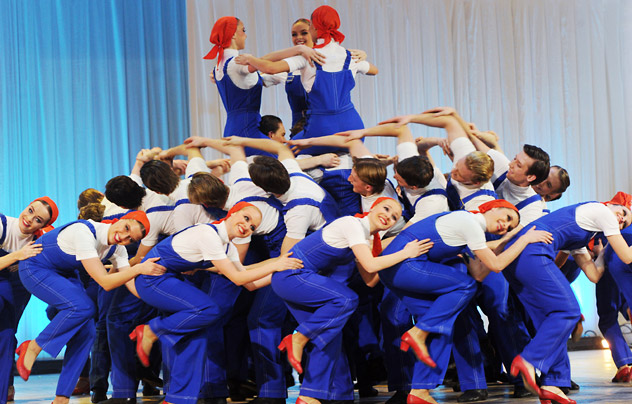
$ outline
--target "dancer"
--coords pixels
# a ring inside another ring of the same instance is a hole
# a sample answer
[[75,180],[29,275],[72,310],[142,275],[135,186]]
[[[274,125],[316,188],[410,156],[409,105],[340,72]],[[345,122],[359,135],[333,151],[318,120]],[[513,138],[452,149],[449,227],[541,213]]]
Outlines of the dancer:
[[[19,374],[24,380],[28,380],[32,366],[39,353],[44,350],[55,358],[66,345],[65,359],[59,379],[54,404],[66,404],[84,365],[95,337],[94,315],[96,309],[80,282],[75,271],[81,267],[106,290],[111,290],[124,284],[140,274],[161,275],[165,268],[155,262],[158,258],[130,267],[127,260],[127,253],[124,246],[140,240],[149,229],[149,223],[145,214],[141,212],[131,212],[112,225],[87,221],[72,222],[47,233],[39,239],[43,249],[42,253],[20,262],[19,269],[20,278],[27,290],[56,309],[58,313],[36,339],[23,342],[16,351],[19,356],[17,367]],[[113,268],[109,273],[101,262],[107,258],[113,263]]]

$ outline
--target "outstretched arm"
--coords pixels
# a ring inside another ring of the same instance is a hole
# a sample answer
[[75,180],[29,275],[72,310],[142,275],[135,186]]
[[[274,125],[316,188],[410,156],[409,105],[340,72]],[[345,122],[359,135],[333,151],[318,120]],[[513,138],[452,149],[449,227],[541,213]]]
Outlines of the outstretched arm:
[[246,161],[246,156],[243,147],[235,146],[228,146],[223,139],[213,139],[197,136],[192,136],[185,140],[184,143],[187,147],[197,148],[210,147],[222,153],[229,155],[231,160],[231,165],[238,161]]
[[313,146],[329,146],[349,149],[350,154],[354,157],[364,157],[370,155],[374,155],[370,151],[361,141],[357,140],[348,141],[347,137],[334,135],[325,136],[298,140],[292,140],[287,143],[297,150],[298,150]]
[[414,144],[414,139],[408,125],[398,125],[391,123],[389,124],[379,125],[369,128],[339,132],[333,135],[340,136],[345,136],[347,137],[346,141],[357,140],[370,136],[394,137],[398,137],[398,144],[409,142]]
[[285,144],[269,139],[257,139],[234,136],[224,138],[224,144],[228,146],[249,147],[255,148],[267,152],[272,153],[277,155],[279,160],[294,159],[294,155],[290,149]]

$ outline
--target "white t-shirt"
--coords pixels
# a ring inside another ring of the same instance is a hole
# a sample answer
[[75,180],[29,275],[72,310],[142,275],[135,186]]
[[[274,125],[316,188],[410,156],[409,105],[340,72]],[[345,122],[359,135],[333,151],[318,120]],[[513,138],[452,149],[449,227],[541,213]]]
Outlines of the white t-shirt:
[[172,240],[172,246],[175,252],[177,253],[184,259],[191,262],[220,260],[228,258],[231,262],[240,262],[237,248],[229,241],[227,232],[224,221],[220,223],[213,226],[217,227],[217,232],[210,226],[206,224],[198,224],[174,236]]
[[[332,40],[329,44],[316,50],[326,57],[325,63],[322,67],[324,72],[337,72],[342,70],[347,56],[346,49],[336,42]],[[288,64],[290,72],[300,71],[301,79],[303,85],[307,93],[311,91],[316,75],[316,67],[311,65],[303,56],[294,56],[289,58],[284,59]],[[348,67],[355,79],[357,73],[365,74],[369,71],[370,65],[367,61],[356,62],[352,59]],[[319,39],[316,43],[323,43],[324,39]]]
[[370,230],[369,217],[359,218],[352,216],[344,216],[332,222],[323,229],[322,234],[323,240],[330,246],[338,248],[343,248],[352,247],[356,245],[363,244],[369,246],[369,239],[371,239]]
[[461,210],[449,213],[437,219],[436,226],[438,232],[445,244],[452,246],[460,246],[467,245],[473,251],[487,248],[485,235],[486,227],[485,217],[481,214],[475,214]]
[[[455,165],[461,158],[466,156],[470,153],[476,151],[475,147],[467,137],[459,137],[450,143],[450,147],[453,153]],[[489,181],[478,186],[465,185],[453,179],[451,181],[458,193],[461,199],[465,199],[467,197],[480,190],[486,190],[494,192],[493,184]],[[484,203],[496,199],[492,196],[488,195],[481,195],[473,198],[464,204],[465,206],[465,210],[477,210],[480,205]]]
[[111,202],[105,197],[101,200],[101,205],[105,206],[105,208],[103,216],[103,220],[108,219],[112,219],[120,216],[126,214],[130,210],[121,207]]
[[[0,246],[0,248],[10,253],[17,251],[33,240],[34,236],[33,234],[24,234],[20,231],[19,224],[19,218],[5,216],[7,221],[5,238],[3,243]],[[1,220],[0,223],[0,236],[4,230],[4,228]]]
[[[62,251],[70,255],[74,255],[77,261],[93,258],[98,258],[102,261],[107,256],[112,246],[108,244],[108,232],[111,224],[106,224],[90,221],[95,229],[96,237],[93,235],[88,226],[82,223],[75,223],[70,225],[59,232],[57,240],[59,246]],[[129,266],[127,251],[124,246],[117,245],[114,253],[109,260],[113,265],[114,268],[121,268]]]
[[614,235],[620,234],[619,224],[614,213],[607,206],[597,202],[589,203],[578,206],[576,210],[576,221],[579,227],[588,231],[603,232],[606,237]]
[[[326,221],[321,212],[317,207],[306,205],[301,205],[292,208],[285,213],[284,218],[287,230],[286,236],[295,239],[303,239],[308,230],[316,231],[325,225]],[[303,198],[309,198],[321,203],[325,197],[325,191],[317,184],[310,179],[299,176],[290,176],[291,183],[290,187],[286,193],[278,198],[285,206],[293,200]],[[286,159],[281,162],[287,170],[289,174],[298,173],[304,174],[295,159]]]
[[178,231],[197,223],[210,223],[216,219],[200,205],[187,202],[183,202],[183,200],[188,200],[188,187],[191,181],[190,177],[199,172],[203,172],[210,173],[210,169],[206,166],[206,162],[201,158],[197,157],[189,160],[185,174],[185,179],[181,180],[176,190],[168,196],[176,205],[173,212],[173,220],[175,231]]
[[[258,72],[250,73],[247,65],[239,65],[235,63],[233,59],[228,63],[227,72],[229,77],[235,86],[242,89],[247,90],[253,87],[257,84],[259,76]],[[223,68],[225,63],[229,58],[233,58],[239,55],[239,51],[234,49],[224,49],[223,60],[215,68],[215,77],[217,81],[221,80],[224,76]],[[273,75],[261,75],[261,77],[265,86],[274,85],[277,80]]]
[[[504,199],[513,204],[516,205],[537,194],[530,185],[526,187],[515,185],[509,179],[505,178],[496,189],[499,198]],[[542,216],[543,202],[541,198],[538,200],[523,207],[519,210],[520,214],[520,223],[523,227]],[[491,148],[487,153],[494,160],[494,173],[492,176],[492,183],[494,183],[497,179],[508,171],[510,161],[504,154]]]
[[170,235],[176,232],[173,218],[173,214],[175,206],[174,202],[166,196],[158,194],[148,189],[147,188],[146,195],[142,201],[141,210],[146,212],[150,225],[150,229],[147,235],[141,240],[141,244],[148,247],[152,247],[157,244],[160,235]]
[[[447,199],[445,195],[437,194],[427,196],[421,201],[415,205],[418,199],[422,197],[426,192],[437,189],[445,190],[447,183],[444,175],[437,167],[433,165],[434,174],[432,179],[428,185],[424,188],[411,189],[406,187],[402,189],[411,205],[415,208],[414,216],[408,222],[415,223],[425,218],[438,213],[445,212],[449,210]],[[405,142],[397,145],[397,151],[399,162],[407,158],[419,155],[417,147],[413,142]]]

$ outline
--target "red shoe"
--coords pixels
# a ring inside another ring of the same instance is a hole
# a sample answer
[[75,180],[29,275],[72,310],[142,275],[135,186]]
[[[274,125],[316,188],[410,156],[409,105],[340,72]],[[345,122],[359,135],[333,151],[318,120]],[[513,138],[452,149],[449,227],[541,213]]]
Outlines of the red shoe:
[[576,404],[576,401],[558,395],[550,391],[541,388],[539,397],[541,402],[548,401],[552,404]]
[[28,346],[31,340],[27,340],[18,346],[15,352],[19,356],[16,363],[16,367],[20,376],[26,381],[27,381],[30,375],[31,370],[25,368],[24,363],[24,357],[27,351]]
[[307,402],[302,399],[303,398],[298,397],[295,403],[296,404],[308,404]]
[[8,390],[7,401],[8,402],[14,401],[15,393],[15,391],[14,386],[9,386]]
[[421,350],[418,344],[408,332],[406,332],[402,335],[401,340],[400,349],[403,351],[408,351],[409,347],[411,347],[418,359],[422,362],[430,367],[435,368],[437,364],[433,360],[429,355],[425,355]]
[[613,383],[626,383],[630,382],[631,372],[631,371],[630,367],[626,366],[618,370],[616,374],[612,380]]
[[410,394],[408,394],[407,399],[407,404],[431,404],[431,403],[417,396]]
[[[283,338],[281,342],[277,348],[282,352],[287,352],[287,358],[292,367],[301,375],[303,371],[300,361],[295,358],[293,353],[292,334],[290,334]],[[301,398],[301,401],[305,404],[306,404]]]
[[515,377],[520,373],[522,377],[525,387],[534,394],[542,398],[540,389],[536,383],[535,378],[530,376],[527,366],[527,362],[519,355],[514,358],[514,359],[511,365],[511,375]]
[[142,343],[144,332],[144,325],[138,325],[132,332],[129,337],[132,341],[136,341],[136,352],[139,359],[141,363],[144,367],[149,367],[150,363],[148,355],[143,351],[142,347]]

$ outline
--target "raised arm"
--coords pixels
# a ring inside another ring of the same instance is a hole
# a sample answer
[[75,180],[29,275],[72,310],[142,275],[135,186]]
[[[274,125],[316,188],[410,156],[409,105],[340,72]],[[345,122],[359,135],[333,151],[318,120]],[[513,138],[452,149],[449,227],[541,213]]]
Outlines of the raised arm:
[[353,140],[349,141],[345,136],[331,135],[327,136],[318,137],[289,141],[288,144],[294,148],[299,149],[315,146],[330,146],[350,149],[348,150],[353,157],[365,157],[369,155],[373,155],[367,147],[359,140]]
[[243,147],[235,146],[228,146],[223,139],[213,139],[197,136],[193,136],[186,139],[184,143],[187,147],[198,148],[209,147],[214,149],[229,156],[231,165],[239,161],[246,161],[246,156]]
[[280,161],[287,159],[295,159],[294,155],[290,149],[285,144],[269,139],[257,139],[234,136],[224,138],[224,144],[228,146],[250,147],[254,148],[277,155]]
[[409,142],[414,144],[414,140],[412,133],[407,125],[398,125],[391,123],[389,124],[379,125],[369,128],[340,132],[333,135],[339,136],[346,136],[348,141],[359,139],[370,136],[394,137],[398,137],[398,144]]

